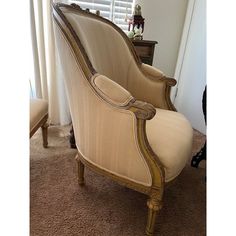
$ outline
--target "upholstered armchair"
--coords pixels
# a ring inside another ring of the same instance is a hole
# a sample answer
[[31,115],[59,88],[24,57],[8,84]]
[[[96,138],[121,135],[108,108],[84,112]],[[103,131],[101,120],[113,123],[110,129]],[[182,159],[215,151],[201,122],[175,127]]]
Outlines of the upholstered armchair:
[[193,132],[191,125],[185,117],[176,111],[170,100],[170,90],[177,82],[173,79],[167,78],[161,71],[146,64],[142,64],[136,54],[133,46],[124,32],[111,22],[94,14],[84,11],[78,5],[53,4],[54,28],[57,48],[59,56],[59,64],[62,68],[72,120],[78,154],[76,158],[78,165],[78,181],[80,185],[84,185],[84,166],[88,167],[101,174],[107,176],[125,186],[148,195],[147,205],[148,209],[148,216],[146,228],[146,235],[153,235],[156,215],[162,206],[164,189],[166,185],[180,174],[191,154]]

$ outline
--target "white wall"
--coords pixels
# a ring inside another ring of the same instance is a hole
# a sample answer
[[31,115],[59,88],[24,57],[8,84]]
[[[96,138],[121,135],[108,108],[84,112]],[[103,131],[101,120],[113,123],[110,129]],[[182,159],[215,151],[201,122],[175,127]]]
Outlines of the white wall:
[[173,77],[174,75],[175,69],[181,37],[184,23],[188,0],[136,0],[136,3],[141,5],[142,9],[142,15],[145,19],[144,35],[144,39],[149,40],[154,40],[159,42],[156,46],[153,65],[163,71],[167,75]]
[[190,121],[193,127],[198,130],[205,134],[206,132],[204,117],[202,110],[202,96],[206,83],[206,0],[189,0],[189,13],[191,10],[191,17],[187,18],[185,23],[189,26],[185,28],[187,36],[181,44],[180,52],[182,51],[184,52],[182,56],[180,55],[178,59],[178,65],[176,69],[179,70],[178,84],[177,96],[174,101],[174,104],[179,112],[183,113]]

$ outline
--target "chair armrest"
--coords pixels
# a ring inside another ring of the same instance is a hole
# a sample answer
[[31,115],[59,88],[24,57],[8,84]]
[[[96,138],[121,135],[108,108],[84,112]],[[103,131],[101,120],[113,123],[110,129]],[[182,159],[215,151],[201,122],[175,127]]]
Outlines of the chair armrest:
[[96,90],[105,100],[113,105],[120,107],[124,107],[128,105],[130,102],[134,100],[134,99],[130,93],[125,89],[121,86],[115,82],[103,75],[98,75],[92,79],[92,84],[93,86]]
[[[105,76],[97,74],[98,75],[93,76],[90,81],[95,91],[100,98],[96,106],[93,110],[94,114],[99,111],[100,115],[95,123],[93,118],[91,120],[90,127],[99,139],[90,138],[94,141],[97,148],[106,144],[107,148],[97,149],[95,153],[91,154],[93,157],[97,155],[104,157],[102,158],[93,158],[100,161],[97,164],[104,167],[114,175],[118,174],[129,179],[137,183],[132,185],[134,189],[140,191],[148,192],[150,187],[154,184],[160,186],[164,180],[163,176],[164,176],[161,164],[156,162],[156,158],[148,144],[146,133],[146,120],[152,119],[156,115],[156,110],[152,105],[145,102],[135,100],[129,92],[119,85]],[[129,154],[130,155],[126,156],[124,150],[128,150]],[[118,144],[114,145],[115,140],[119,140]],[[138,183],[147,186],[145,187],[140,187]],[[99,146],[95,143],[99,141]],[[94,126],[99,123],[102,125]],[[90,136],[94,137],[93,132]],[[113,165],[114,162],[118,164]],[[121,163],[127,163],[124,165]]]
[[156,112],[156,110],[153,105],[145,102],[139,101],[135,101],[130,105],[129,110],[131,111],[135,114],[136,118],[142,120],[150,120],[155,116]]
[[[150,92],[152,91],[154,92],[153,97],[153,101],[154,105],[157,105],[157,107],[163,108],[165,109],[177,111],[171,101],[170,96],[171,87],[176,85],[176,81],[175,79],[166,77],[163,72],[159,70],[152,66],[146,64],[142,64],[141,66],[141,70],[147,79],[151,80],[156,82],[155,90],[150,90]],[[164,101],[162,103],[162,105],[163,107],[158,106],[160,100]],[[157,95],[155,98],[155,94],[159,94],[159,96],[162,99],[159,98],[158,100]]]
[[144,120],[148,120],[152,119],[155,115],[156,114],[156,110],[154,106],[153,105],[146,102],[135,100],[131,94],[125,89],[121,86],[108,78],[107,77],[102,75],[98,75],[92,79],[92,84],[93,86],[96,90],[105,100],[111,104],[119,107],[123,107],[133,112],[137,118],[138,119]]
[[[101,75],[97,75],[91,79],[91,83],[96,92],[108,103],[113,106],[109,106],[109,112],[105,109],[103,112],[103,121],[108,127],[105,132],[103,127],[101,127],[102,131],[95,131],[100,134],[99,139],[100,144],[104,139],[107,144],[107,137],[112,137],[115,139],[119,136],[119,146],[113,145],[112,153],[116,153],[116,155],[112,156],[117,158],[115,162],[123,162],[132,163],[128,168],[127,176],[132,176],[133,179],[144,178],[147,186],[153,186],[161,188],[164,182],[164,169],[159,159],[150,147],[146,134],[146,120],[152,119],[156,114],[156,110],[154,106],[146,102],[135,100],[127,90],[105,76]],[[104,160],[111,159],[110,151],[104,148],[102,156]],[[115,173],[125,173],[127,166],[117,169]],[[135,190],[142,191],[147,191],[142,186],[141,190],[137,185],[132,185]],[[127,150],[128,148],[130,155],[124,159],[124,155],[123,150]],[[112,167],[109,166],[109,170],[113,171]],[[130,157],[132,157],[132,161],[128,161]],[[137,173],[137,169],[142,170]]]
[[176,81],[175,79],[166,77],[163,72],[154,67],[147,64],[145,64],[143,63],[141,67],[142,72],[149,78],[155,80],[162,81],[168,85],[169,86],[174,86],[176,85]]
[[133,73],[129,76],[135,78],[135,79],[130,80],[129,89],[134,97],[141,101],[145,101],[153,105],[158,108],[170,110],[176,110],[170,99],[170,93],[171,87],[176,84],[176,80],[171,78],[167,78],[161,71],[153,67],[146,64],[141,64],[138,70],[133,70]]

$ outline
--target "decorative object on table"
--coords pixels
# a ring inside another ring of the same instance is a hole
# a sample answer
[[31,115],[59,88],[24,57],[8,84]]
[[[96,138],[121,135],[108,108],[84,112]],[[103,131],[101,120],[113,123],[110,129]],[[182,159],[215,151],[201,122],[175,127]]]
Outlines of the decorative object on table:
[[141,6],[137,4],[135,6],[133,15],[139,16],[143,15],[141,13]]
[[131,39],[133,39],[134,35],[134,32],[132,31],[128,31],[127,36]]
[[96,15],[100,16],[100,10],[96,10]]
[[[144,20],[146,20],[142,17],[141,10],[141,6],[137,4],[136,4],[134,8],[133,14],[131,18],[128,21],[128,31],[131,32],[131,30],[134,34],[129,33],[127,34],[129,38],[141,40],[143,37],[142,35],[144,31]],[[132,37],[130,36],[132,35]]]
[[133,39],[136,40],[142,40],[143,38],[142,33],[142,29],[138,28],[137,27],[136,25],[134,29],[134,34]]

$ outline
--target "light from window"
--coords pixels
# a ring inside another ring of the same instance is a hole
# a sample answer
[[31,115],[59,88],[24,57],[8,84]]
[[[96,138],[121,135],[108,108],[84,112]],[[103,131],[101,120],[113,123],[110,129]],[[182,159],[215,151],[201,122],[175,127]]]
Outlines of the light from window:
[[103,17],[108,19],[112,21],[117,25],[124,31],[127,32],[128,30],[128,21],[126,20],[132,16],[132,12],[134,1],[135,0],[70,0],[69,3],[75,3],[79,5],[82,9],[86,9],[89,8],[91,12],[95,13],[97,9],[98,10],[100,11],[100,15]]

